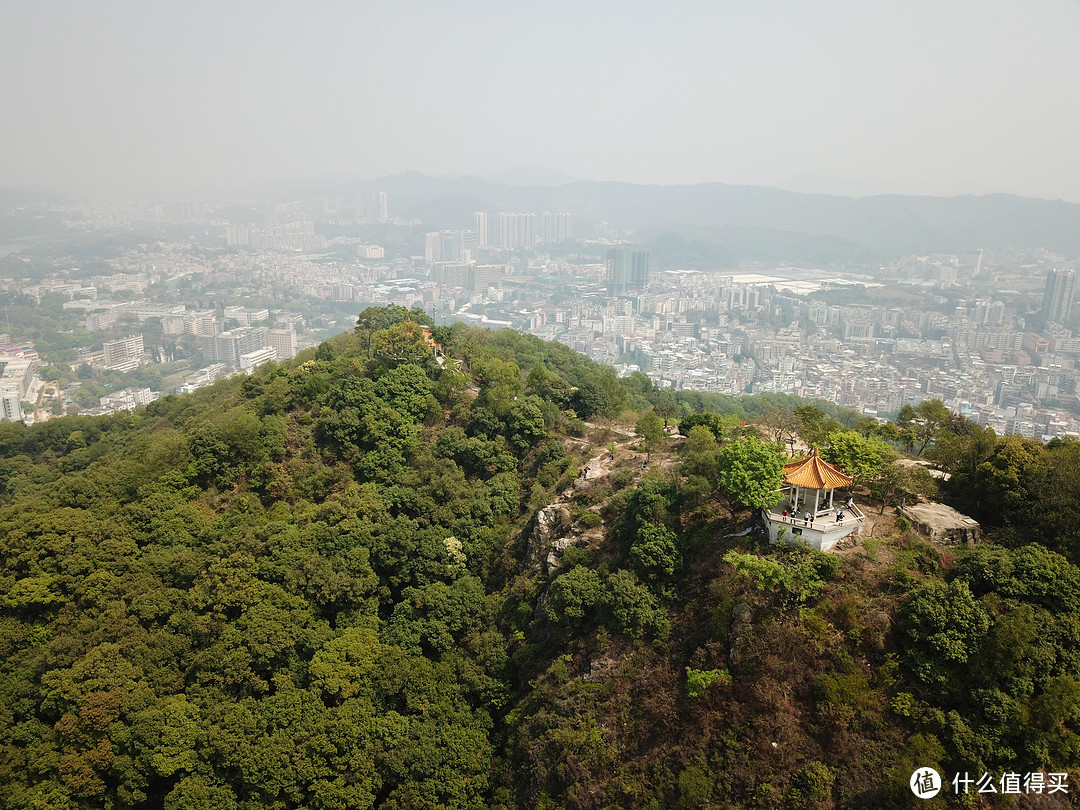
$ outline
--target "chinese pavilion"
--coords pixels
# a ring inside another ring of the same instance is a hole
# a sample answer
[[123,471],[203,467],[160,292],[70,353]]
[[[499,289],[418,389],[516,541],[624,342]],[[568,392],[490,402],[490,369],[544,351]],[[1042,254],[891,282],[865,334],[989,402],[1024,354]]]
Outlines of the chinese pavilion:
[[837,505],[835,497],[836,489],[851,486],[854,479],[835,466],[822,459],[815,447],[808,457],[788,463],[783,468],[784,483],[781,500],[774,506],[763,510],[763,517],[771,542],[785,541],[794,542],[801,540],[822,551],[828,551],[842,538],[859,531],[865,517],[850,499]]

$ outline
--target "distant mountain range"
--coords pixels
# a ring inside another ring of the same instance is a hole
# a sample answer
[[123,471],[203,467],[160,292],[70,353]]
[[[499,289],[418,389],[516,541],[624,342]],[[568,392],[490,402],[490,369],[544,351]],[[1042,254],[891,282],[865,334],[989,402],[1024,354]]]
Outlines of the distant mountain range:
[[[432,228],[472,228],[472,211],[565,211],[574,214],[578,236],[591,232],[594,224],[606,222],[647,242],[662,237],[676,237],[699,252],[729,262],[748,259],[829,262],[863,261],[929,253],[959,253],[980,248],[998,250],[1009,247],[1021,250],[1043,248],[1073,259],[1080,255],[1080,204],[1020,197],[1006,194],[948,197],[885,195],[857,198],[715,183],[666,186],[594,181],[524,185],[471,176],[440,178],[411,172],[375,179],[307,188],[306,193],[344,194],[388,191],[393,216],[421,219]],[[514,173],[514,180],[524,179],[524,173]]]
[[[285,195],[293,200],[313,196],[345,197],[388,192],[391,216],[422,221],[428,229],[473,228],[473,211],[569,212],[574,215],[576,236],[591,236],[601,222],[630,239],[649,244],[656,267],[729,268],[743,261],[785,261],[830,265],[883,262],[903,256],[936,253],[958,254],[982,248],[992,251],[1045,249],[1071,259],[1080,258],[1080,204],[1002,194],[949,197],[885,195],[856,198],[714,183],[669,186],[593,181],[569,181],[563,174],[539,167],[522,167],[486,177],[464,175],[435,177],[413,172],[366,180],[321,180],[294,186]],[[43,218],[39,207],[63,199],[46,193],[0,189],[0,241],[26,241],[63,231],[62,223]]]

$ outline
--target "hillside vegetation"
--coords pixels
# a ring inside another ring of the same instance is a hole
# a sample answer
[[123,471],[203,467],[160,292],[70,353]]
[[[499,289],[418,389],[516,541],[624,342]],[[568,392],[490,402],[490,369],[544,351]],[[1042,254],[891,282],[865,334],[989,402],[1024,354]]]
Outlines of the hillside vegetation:
[[[907,783],[915,766],[976,773],[1074,772],[1080,758],[1080,575],[1075,511],[1080,500],[1080,444],[1002,439],[927,402],[883,426],[834,407],[781,397],[730,398],[655,390],[641,374],[624,380],[567,349],[516,332],[425,326],[423,312],[389,308],[362,312],[357,329],[293,360],[125,415],[0,426],[0,808],[566,808],[847,808],[916,806]],[[761,547],[753,508],[770,499],[789,440],[812,444],[858,477],[856,498],[880,519],[859,543],[831,556],[803,547]],[[937,492],[926,471],[894,464],[904,450],[952,473],[940,495],[985,522],[998,542],[946,549],[911,534],[890,504]]]

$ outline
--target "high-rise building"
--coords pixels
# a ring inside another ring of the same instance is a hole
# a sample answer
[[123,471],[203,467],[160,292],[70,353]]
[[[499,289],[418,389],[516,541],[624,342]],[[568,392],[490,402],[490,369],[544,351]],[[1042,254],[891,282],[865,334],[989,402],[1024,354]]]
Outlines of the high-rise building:
[[215,336],[202,338],[202,350],[204,358],[211,362],[224,363],[231,369],[236,369],[240,367],[240,356],[267,347],[268,331],[265,327],[240,327],[232,330],[225,331]]
[[488,229],[488,217],[486,212],[479,211],[474,213],[474,225],[477,236],[479,248],[487,248],[489,244]]
[[21,406],[21,399],[18,391],[13,389],[0,389],[0,421],[21,421],[23,417]]
[[469,283],[472,264],[464,262],[436,262],[431,265],[430,279],[433,283],[453,287],[467,287]]
[[555,242],[560,243],[573,237],[573,218],[572,214],[563,212],[555,214]]
[[128,336],[118,341],[108,341],[103,343],[105,362],[106,370],[131,371],[138,368],[141,356],[144,350],[144,339],[142,334]]
[[1053,269],[1048,272],[1042,308],[1042,315],[1047,323],[1065,323],[1070,315],[1074,297],[1076,272],[1072,270],[1061,270]]
[[33,359],[23,359],[19,360],[0,361],[0,420],[21,421],[24,415],[21,408],[21,404],[28,396],[38,363]]
[[428,265],[437,262],[442,261],[442,233],[437,231],[435,232],[430,232],[425,235],[425,260]]
[[265,321],[269,320],[269,312],[266,308],[259,309],[255,309],[238,306],[226,306],[223,313],[225,321],[235,321],[238,326],[252,326]]
[[212,310],[200,313],[191,313],[185,316],[185,328],[193,334],[199,337],[212,337],[222,332],[224,328],[224,320],[218,317],[215,311]]
[[385,250],[382,246],[370,245],[357,245],[357,257],[363,259],[380,259],[385,257]]
[[441,256],[443,261],[457,262],[462,260],[462,251],[463,245],[462,232],[455,230],[447,230],[441,232]]
[[477,256],[480,248],[478,233],[474,230],[464,230],[460,232],[462,255],[464,258],[464,252],[468,251],[473,259]]
[[389,221],[388,204],[388,192],[378,192],[379,217],[379,221],[384,223]]
[[536,238],[536,215],[529,213],[518,213],[498,212],[496,221],[498,246],[504,249],[530,249],[535,246]]
[[555,243],[555,224],[554,214],[549,211],[545,211],[540,216],[540,242],[545,245]]
[[226,244],[229,246],[248,246],[250,243],[250,227],[243,225],[228,224],[225,226],[226,234]]
[[298,340],[296,332],[292,329],[269,329],[267,332],[267,343],[270,348],[274,349],[277,359],[287,359],[297,356]]
[[630,290],[644,289],[648,283],[649,273],[649,255],[647,250],[637,250],[629,246],[622,246],[609,249],[607,263],[607,280],[610,292],[614,295],[621,295]]
[[190,201],[167,201],[154,206],[157,220],[173,223],[182,223],[187,224],[196,223],[203,224],[206,220],[206,203]]
[[117,323],[119,317],[117,313],[112,311],[97,313],[91,313],[86,316],[85,326],[88,331],[94,331],[103,330]]
[[572,221],[572,215],[567,213],[560,213],[544,212],[541,216],[541,231],[540,236],[542,244],[558,244],[573,236]]
[[114,412],[121,410],[132,411],[137,407],[147,405],[158,399],[158,395],[146,387],[137,388],[131,387],[99,398],[100,406]]

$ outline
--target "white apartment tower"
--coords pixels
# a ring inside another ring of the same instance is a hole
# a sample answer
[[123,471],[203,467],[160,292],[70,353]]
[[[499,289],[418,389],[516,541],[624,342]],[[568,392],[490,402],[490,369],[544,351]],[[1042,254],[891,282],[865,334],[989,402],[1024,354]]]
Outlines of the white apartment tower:
[[486,248],[489,246],[488,235],[488,217],[486,212],[480,211],[473,213],[474,221],[474,225],[477,235],[479,248]]
[[498,246],[504,249],[517,249],[521,248],[530,249],[535,246],[536,238],[536,215],[529,213],[520,213],[498,212],[497,219]]
[[573,236],[572,221],[572,215],[567,213],[560,213],[544,212],[541,216],[540,236],[542,244],[558,244]]
[[442,233],[437,231],[435,232],[430,232],[425,235],[425,262],[430,265],[436,262],[442,261]]
[[128,336],[120,340],[104,342],[105,368],[108,370],[131,371],[138,368],[141,355],[144,351],[144,337],[140,334]]

